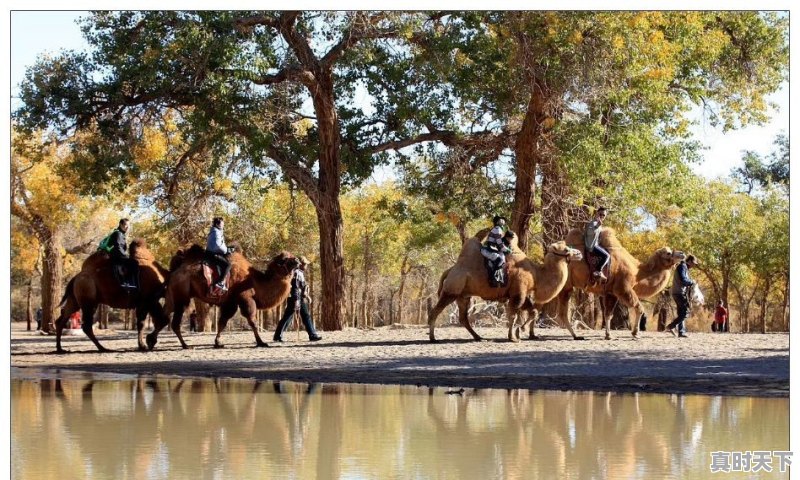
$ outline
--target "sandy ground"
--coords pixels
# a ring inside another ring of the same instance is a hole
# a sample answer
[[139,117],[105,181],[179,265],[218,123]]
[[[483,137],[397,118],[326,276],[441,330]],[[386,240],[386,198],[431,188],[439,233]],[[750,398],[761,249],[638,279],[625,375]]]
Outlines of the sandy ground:
[[11,366],[16,367],[52,368],[113,373],[256,378],[310,382],[334,382],[447,386],[475,388],[509,388],[632,392],[693,393],[716,395],[789,396],[789,334],[727,334],[695,333],[684,339],[677,339],[667,333],[643,332],[639,340],[633,340],[627,331],[611,332],[615,339],[607,342],[600,331],[585,331],[586,340],[574,341],[565,329],[539,329],[545,340],[527,340],[514,344],[506,340],[506,330],[501,328],[476,328],[477,332],[489,340],[475,343],[463,327],[438,327],[437,332],[438,344],[429,344],[426,327],[395,328],[383,327],[372,330],[347,329],[339,332],[322,332],[324,340],[314,343],[308,342],[305,333],[288,332],[282,345],[271,342],[272,332],[263,332],[261,337],[270,342],[270,348],[256,348],[252,332],[227,332],[223,337],[227,348],[213,350],[213,333],[185,333],[184,337],[194,349],[182,351],[173,332],[163,331],[154,352],[137,352],[135,333],[127,331],[100,331],[98,337],[103,344],[116,352],[100,354],[86,337],[64,337],[64,346],[70,354],[55,355],[55,337],[25,331],[17,323],[11,331]]

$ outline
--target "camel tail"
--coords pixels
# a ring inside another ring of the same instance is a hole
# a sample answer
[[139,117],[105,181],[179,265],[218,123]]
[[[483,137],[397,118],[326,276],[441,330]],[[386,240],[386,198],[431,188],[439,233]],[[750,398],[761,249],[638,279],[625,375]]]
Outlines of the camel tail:
[[451,269],[446,269],[442,274],[440,278],[438,287],[437,292],[437,297],[441,297],[442,290],[444,281]]
[[67,300],[73,293],[73,290],[75,278],[74,276],[68,283],[66,287],[65,292],[58,306],[59,307],[63,307]]

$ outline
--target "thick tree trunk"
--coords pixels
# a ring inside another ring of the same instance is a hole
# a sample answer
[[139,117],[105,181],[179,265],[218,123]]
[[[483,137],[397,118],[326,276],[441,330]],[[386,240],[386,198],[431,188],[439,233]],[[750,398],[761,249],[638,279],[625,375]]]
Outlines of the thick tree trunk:
[[325,209],[317,211],[320,228],[320,241],[322,289],[322,295],[320,309],[320,323],[325,331],[342,330],[342,318],[341,311],[345,298],[344,294],[345,272],[343,256],[343,221],[337,192],[334,196],[323,202]]
[[26,309],[27,331],[32,331],[32,324],[34,320],[33,316],[32,299],[32,285],[33,281],[31,277],[28,283],[27,292],[27,305]]
[[48,333],[53,332],[54,326],[54,321],[59,315],[58,307],[63,286],[62,275],[62,265],[60,235],[58,231],[51,231],[48,235],[40,239],[43,245],[44,250],[43,267],[41,283],[42,301],[42,307],[43,313],[41,330]]
[[541,194],[542,240],[545,247],[550,244],[565,239],[570,227],[569,216],[570,212],[565,200],[567,193],[564,179],[554,159],[550,159],[541,163],[540,168],[542,181]]
[[195,309],[197,316],[196,324],[197,332],[209,332],[214,330],[213,320],[210,314],[210,306],[207,304],[196,299],[194,299]]
[[543,130],[543,123],[547,117],[545,110],[545,99],[541,87],[534,81],[531,90],[531,95],[524,120],[515,145],[515,172],[516,176],[515,195],[512,211],[511,227],[517,234],[519,238],[519,246],[523,251],[527,251],[530,228],[530,221],[534,214],[536,169],[541,157],[541,147],[540,142]]

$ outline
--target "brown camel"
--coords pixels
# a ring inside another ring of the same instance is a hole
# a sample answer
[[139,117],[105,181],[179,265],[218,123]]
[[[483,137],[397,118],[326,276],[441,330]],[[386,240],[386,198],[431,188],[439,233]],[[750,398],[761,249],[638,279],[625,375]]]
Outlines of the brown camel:
[[[639,320],[643,312],[640,300],[650,298],[658,294],[669,283],[671,269],[686,257],[685,253],[666,247],[660,248],[653,253],[648,260],[642,263],[635,258],[621,245],[612,229],[604,227],[600,235],[600,244],[605,247],[611,256],[611,262],[608,282],[589,285],[590,271],[586,262],[575,262],[569,265],[569,279],[558,297],[558,315],[561,325],[566,324],[574,339],[580,339],[573,330],[570,319],[569,300],[573,289],[580,289],[599,296],[603,300],[603,305],[606,339],[611,340],[609,326],[614,307],[618,301],[628,308],[631,331],[634,338],[638,336]],[[566,243],[584,252],[583,230],[573,228],[567,235]]]
[[512,334],[520,308],[524,305],[529,295],[533,294],[537,303],[548,301],[556,296],[566,282],[568,274],[567,263],[572,260],[581,258],[578,251],[570,248],[563,242],[553,243],[548,249],[543,265],[539,265],[530,260],[517,246],[517,236],[512,237],[511,244],[512,254],[507,257],[509,268],[508,280],[505,287],[490,287],[488,276],[480,250],[482,242],[490,229],[484,229],[465,242],[455,265],[442,274],[438,291],[438,302],[429,313],[428,320],[430,342],[436,342],[434,332],[436,319],[446,306],[455,301],[458,305],[460,322],[477,341],[482,339],[473,329],[468,318],[469,303],[473,296],[492,301],[507,301],[506,314],[509,324],[509,340],[519,341],[518,333]]
[[[247,320],[255,336],[257,346],[265,347],[269,345],[261,339],[254,319],[255,313],[260,309],[272,308],[280,304],[288,297],[293,270],[299,265],[299,260],[287,252],[282,252],[273,258],[264,272],[258,270],[238,251],[230,255],[231,269],[228,291],[218,296],[209,296],[209,290],[203,273],[202,264],[204,249],[196,244],[189,248],[178,252],[170,262],[170,279],[167,285],[165,309],[168,315],[172,313],[171,326],[184,349],[189,348],[182,336],[180,329],[182,316],[192,297],[221,308],[214,348],[224,348],[220,338],[229,320],[239,308]],[[147,337],[147,345],[151,349],[156,345],[158,332],[166,325],[157,326]]]
[[69,281],[61,303],[62,307],[61,314],[56,322],[56,345],[58,354],[67,352],[61,347],[61,338],[63,330],[70,316],[77,311],[82,311],[82,329],[101,352],[110,351],[99,343],[92,329],[93,317],[98,305],[103,304],[112,308],[127,309],[136,308],[136,313],[139,351],[147,351],[143,336],[144,320],[147,314],[151,315],[155,324],[167,324],[167,318],[159,302],[164,293],[164,284],[169,272],[157,263],[152,253],[146,247],[144,240],[136,238],[130,245],[130,256],[139,263],[139,289],[132,292],[121,287],[113,272],[110,256],[106,252],[98,251],[89,256],[83,263],[81,271]]

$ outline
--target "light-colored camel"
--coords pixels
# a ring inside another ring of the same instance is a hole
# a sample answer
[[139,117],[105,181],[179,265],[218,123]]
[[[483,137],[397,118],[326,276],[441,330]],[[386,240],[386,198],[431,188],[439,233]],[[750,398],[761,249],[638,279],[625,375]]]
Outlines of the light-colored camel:
[[[675,251],[668,247],[659,248],[643,264],[635,258],[618,242],[613,229],[604,227],[600,235],[600,243],[611,255],[610,269],[607,283],[590,284],[589,280],[591,275],[587,262],[573,262],[569,267],[569,279],[558,297],[558,311],[559,323],[567,326],[574,339],[583,339],[575,334],[572,326],[569,302],[573,289],[580,289],[599,296],[603,302],[605,330],[605,339],[610,340],[610,319],[615,305],[618,301],[628,308],[632,336],[636,338],[638,334],[639,320],[643,312],[640,300],[650,298],[658,294],[668,284],[672,268],[687,257],[683,252]],[[584,253],[583,231],[579,229],[573,229],[567,234],[566,243]]]
[[519,341],[519,333],[514,331],[517,315],[529,296],[533,294],[537,302],[545,303],[553,298],[560,292],[568,277],[567,263],[581,258],[580,252],[570,248],[563,242],[553,243],[548,249],[542,265],[537,264],[531,260],[518,248],[516,235],[511,239],[510,246],[513,253],[507,256],[508,268],[508,280],[505,287],[493,287],[489,285],[488,275],[480,248],[490,229],[484,229],[465,242],[455,265],[444,272],[440,279],[437,303],[428,314],[429,338],[432,343],[436,341],[434,331],[437,317],[450,303],[457,302],[460,323],[468,330],[475,340],[482,340],[469,323],[468,313],[471,297],[476,296],[488,301],[507,301],[506,312],[509,328],[509,340]]
[[164,282],[168,275],[168,271],[160,266],[153,255],[146,247],[144,240],[136,238],[130,245],[130,256],[139,263],[139,288],[134,291],[123,289],[115,277],[109,253],[98,251],[92,254],[84,261],[80,272],[69,281],[61,302],[62,308],[61,313],[56,322],[56,347],[58,353],[65,353],[61,346],[62,333],[70,316],[78,311],[82,311],[82,330],[100,351],[109,351],[97,341],[92,327],[94,314],[98,305],[103,304],[112,308],[125,309],[136,309],[138,340],[138,347],[142,352],[147,350],[143,337],[144,320],[149,313],[152,317],[155,324],[167,324],[167,318],[158,300],[164,295]]
[[[183,314],[192,298],[196,298],[206,303],[220,306],[220,313],[214,347],[219,348],[224,347],[220,339],[229,319],[233,317],[238,308],[246,319],[254,334],[257,346],[264,347],[269,346],[260,337],[254,320],[255,314],[259,309],[275,308],[289,296],[293,271],[300,264],[299,260],[288,252],[281,252],[272,259],[264,272],[257,270],[239,251],[230,255],[231,268],[228,292],[218,296],[210,296],[202,265],[205,250],[197,244],[188,249],[180,250],[170,262],[170,276],[165,297],[165,311],[172,316],[171,327],[184,349],[189,348],[182,336],[180,329]],[[163,325],[155,328],[147,337],[148,348],[152,349],[157,342],[157,336]]]

